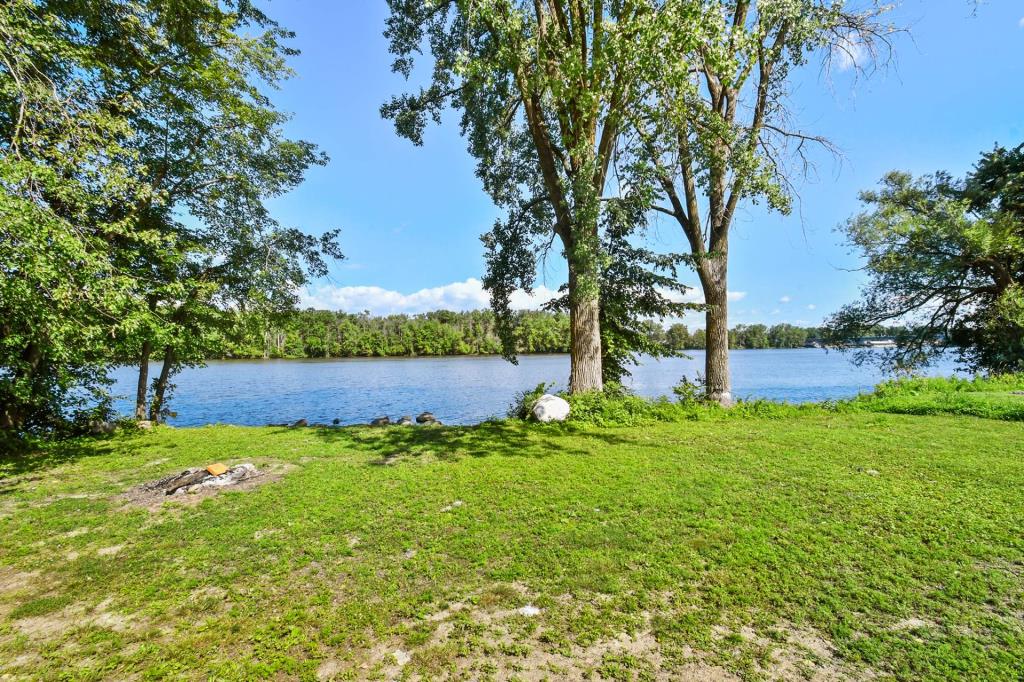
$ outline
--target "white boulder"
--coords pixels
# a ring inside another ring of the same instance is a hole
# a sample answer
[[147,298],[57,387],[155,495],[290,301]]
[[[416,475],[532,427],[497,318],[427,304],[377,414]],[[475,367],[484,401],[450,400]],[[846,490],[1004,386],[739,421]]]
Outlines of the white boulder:
[[532,409],[533,416],[539,421],[545,423],[556,421],[565,421],[568,417],[570,413],[570,404],[564,399],[554,395],[549,394],[545,394],[536,401]]

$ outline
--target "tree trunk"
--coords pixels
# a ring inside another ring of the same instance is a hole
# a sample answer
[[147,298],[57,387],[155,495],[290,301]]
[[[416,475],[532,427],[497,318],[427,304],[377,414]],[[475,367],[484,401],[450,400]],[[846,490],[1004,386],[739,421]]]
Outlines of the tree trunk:
[[[11,384],[15,385],[25,380],[33,381],[43,361],[43,351],[40,345],[34,342],[29,344],[21,354],[22,366],[16,369],[11,378]],[[7,403],[0,406],[0,429],[13,431],[21,428],[26,418],[26,405],[22,402],[13,399]],[[31,397],[35,397],[35,390],[33,389]]]
[[162,368],[154,389],[154,395],[150,410],[150,419],[155,423],[161,422],[161,412],[172,366],[174,362],[174,350],[172,346],[168,345],[165,349]]
[[727,280],[727,263],[725,255],[709,258],[701,263],[699,271],[707,305],[706,316],[706,365],[705,369],[706,395],[708,399],[727,407],[733,404],[729,363],[728,301]]
[[585,287],[580,285],[579,276],[570,262],[569,285],[570,315],[570,354],[571,364],[569,389],[572,394],[603,390],[602,368],[602,353],[599,318],[599,296],[596,273],[593,275],[593,286]]
[[152,343],[149,339],[143,342],[140,355],[139,372],[137,387],[135,414],[135,419],[141,421],[146,419],[147,409],[147,399],[146,401],[148,387],[149,363],[152,350]]

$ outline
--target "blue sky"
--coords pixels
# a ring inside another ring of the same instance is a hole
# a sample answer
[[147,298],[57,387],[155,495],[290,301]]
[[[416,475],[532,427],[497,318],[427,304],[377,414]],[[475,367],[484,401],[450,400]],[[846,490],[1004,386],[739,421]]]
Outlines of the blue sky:
[[[855,298],[862,277],[835,227],[858,210],[857,194],[894,168],[922,174],[944,168],[958,175],[968,170],[980,154],[997,142],[1008,146],[1024,142],[1024,1],[990,0],[975,11],[971,0],[903,0],[891,17],[911,33],[896,38],[896,65],[867,79],[856,79],[852,71],[835,71],[826,79],[816,62],[803,70],[795,81],[790,101],[800,128],[829,138],[843,151],[840,163],[822,154],[815,179],[799,183],[800,197],[792,216],[777,216],[749,206],[737,217],[731,244],[731,323],[817,323],[830,312]],[[297,34],[293,45],[303,52],[291,62],[298,75],[273,96],[281,108],[294,114],[288,133],[315,142],[332,157],[328,167],[311,169],[303,186],[271,203],[279,220],[316,234],[340,226],[346,259],[305,293],[304,304],[335,309],[381,313],[487,307],[479,282],[484,267],[479,237],[498,215],[479,185],[453,113],[440,127],[431,128],[419,149],[394,134],[391,124],[378,116],[379,105],[408,85],[390,70],[391,59],[382,33],[387,10],[384,0],[330,2],[283,0],[265,3],[269,14]],[[656,221],[655,240],[666,249],[682,248],[678,226]],[[561,284],[563,268],[553,262],[539,280],[540,296]],[[522,295],[520,306],[536,303]]]

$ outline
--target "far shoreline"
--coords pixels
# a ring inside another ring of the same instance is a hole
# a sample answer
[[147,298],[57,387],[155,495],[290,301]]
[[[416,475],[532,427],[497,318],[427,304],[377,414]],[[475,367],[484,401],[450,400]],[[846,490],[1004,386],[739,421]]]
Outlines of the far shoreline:
[[[476,353],[472,354],[424,355],[394,355],[311,357],[272,357],[268,358],[246,357],[226,357],[208,358],[205,362],[250,362],[305,361],[327,361],[350,360],[371,361],[390,360],[459,359],[467,358],[474,359],[482,359],[486,358],[505,359],[499,354]],[[819,347],[800,347],[798,348],[755,348],[731,349],[730,353],[760,352],[769,351],[807,351],[842,352],[841,349],[831,349]],[[676,357],[685,357],[689,354],[705,353],[707,349],[693,349],[681,351],[679,356],[670,356],[656,357],[642,354],[641,358],[658,360]],[[562,353],[518,353],[516,357],[569,357],[569,352]],[[160,364],[159,360],[155,360],[150,364]]]

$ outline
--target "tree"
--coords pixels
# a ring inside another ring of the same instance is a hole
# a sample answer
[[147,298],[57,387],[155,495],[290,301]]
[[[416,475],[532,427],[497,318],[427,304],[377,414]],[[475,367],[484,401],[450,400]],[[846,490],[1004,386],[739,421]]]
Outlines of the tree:
[[234,310],[274,314],[291,308],[297,300],[294,292],[307,281],[307,274],[326,274],[325,257],[340,257],[333,231],[318,239],[279,225],[266,208],[265,201],[299,184],[308,166],[326,163],[326,157],[309,142],[288,139],[281,133],[288,116],[276,110],[264,92],[291,74],[285,59],[295,53],[284,44],[291,35],[246,2],[223,6],[211,0],[180,7],[176,19],[178,43],[143,60],[138,69],[148,77],[137,80],[132,89],[139,104],[129,118],[136,133],[130,142],[138,161],[133,170],[151,187],[153,199],[131,208],[128,217],[159,232],[170,248],[134,252],[133,270],[147,272],[147,288],[139,293],[147,302],[154,321],[140,330],[136,359],[139,369],[135,416],[145,418],[150,353],[159,350],[164,365],[153,385],[149,418],[160,420],[170,379],[181,366],[201,363],[220,342],[218,337],[234,326]]
[[[137,276],[117,266],[122,250],[156,245],[160,235],[117,214],[122,206],[138,204],[150,195],[150,189],[129,171],[135,158],[128,144],[132,131],[126,116],[136,105],[129,75],[136,72],[136,58],[152,53],[160,27],[167,26],[174,13],[162,3],[149,9],[101,0],[53,3],[13,0],[0,7],[0,303],[0,430],[16,433],[58,427],[75,410],[102,399],[105,371],[114,359],[111,350],[130,336],[143,317],[134,295]],[[91,32],[85,18],[93,15],[122,18],[120,30]]]
[[798,348],[802,347],[806,344],[808,337],[808,330],[786,323],[771,326],[768,332],[770,346],[774,348]]
[[246,0],[195,0],[185,3],[68,0],[44,3],[16,0],[0,9],[0,170],[3,180],[0,306],[4,319],[0,358],[0,427],[17,431],[62,421],[74,403],[101,400],[105,371],[113,362],[137,361],[140,369],[136,415],[144,417],[149,354],[159,349],[165,365],[154,387],[155,413],[160,412],[171,375],[181,363],[198,362],[217,346],[236,309],[279,310],[294,302],[294,286],[323,271],[325,256],[339,255],[331,232],[321,240],[276,225],[262,202],[296,184],[309,164],[324,162],[311,144],[284,139],[279,130],[286,117],[273,109],[262,90],[287,74],[285,33]]
[[762,349],[770,347],[770,345],[767,326],[760,324],[755,324],[753,325],[738,325],[731,331],[730,335],[732,338],[731,346],[735,348],[748,349]]
[[[629,367],[636,365],[640,355],[655,357],[678,356],[677,351],[665,345],[660,321],[670,317],[678,317],[700,306],[684,301],[688,288],[678,281],[678,268],[685,258],[677,254],[659,254],[634,243],[642,239],[647,223],[645,212],[649,204],[648,198],[636,192],[627,192],[623,197],[608,200],[601,218],[602,230],[601,250],[605,263],[600,276],[600,316],[603,383],[620,383],[630,374]],[[563,310],[568,309],[568,296],[564,295],[548,304],[550,309]]]
[[999,147],[983,155],[972,171],[960,182],[944,172],[915,179],[908,173],[892,172],[882,180],[880,190],[861,193],[861,200],[872,209],[854,217],[843,227],[848,238],[864,260],[868,279],[860,301],[844,307],[827,321],[826,338],[838,346],[874,327],[900,321],[907,326],[896,331],[897,348],[884,354],[858,353],[857,361],[876,360],[891,371],[909,370],[929,363],[952,346],[958,349],[960,361],[973,371],[1008,372],[1024,370],[1024,144],[1011,149]]
[[666,331],[666,343],[671,350],[682,350],[690,347],[691,339],[687,326],[682,323],[673,323]]
[[[658,72],[651,74],[644,108],[637,111],[632,122],[641,140],[645,163],[635,165],[633,183],[652,182],[667,203],[654,208],[677,221],[690,247],[690,255],[706,299],[706,387],[708,399],[724,404],[732,403],[728,353],[728,262],[730,229],[740,202],[764,200],[774,210],[789,213],[792,192],[790,158],[807,163],[806,146],[813,143],[829,146],[825,139],[793,129],[784,103],[791,74],[815,52],[824,52],[826,59],[844,51],[851,60],[862,51],[873,56],[892,30],[877,21],[888,7],[872,0],[861,10],[850,10],[842,0],[680,0],[666,3],[664,11],[680,29],[664,33]],[[695,46],[688,28],[696,11],[701,38]]]
[[604,261],[599,226],[602,203],[616,146],[629,112],[636,104],[639,81],[655,56],[646,41],[654,34],[649,25],[658,18],[649,1],[596,0],[586,3],[570,0],[455,0],[448,2],[389,0],[390,14],[386,34],[395,57],[394,70],[409,78],[416,54],[425,44],[434,60],[431,84],[417,93],[398,96],[382,107],[382,115],[395,121],[397,133],[420,145],[428,118],[438,122],[446,106],[462,111],[462,127],[485,190],[506,214],[484,237],[488,271],[484,279],[505,341],[506,355],[513,360],[511,294],[518,288],[532,290],[538,257],[557,238],[568,267],[567,303],[571,333],[570,392],[583,392],[602,388],[601,284]]

